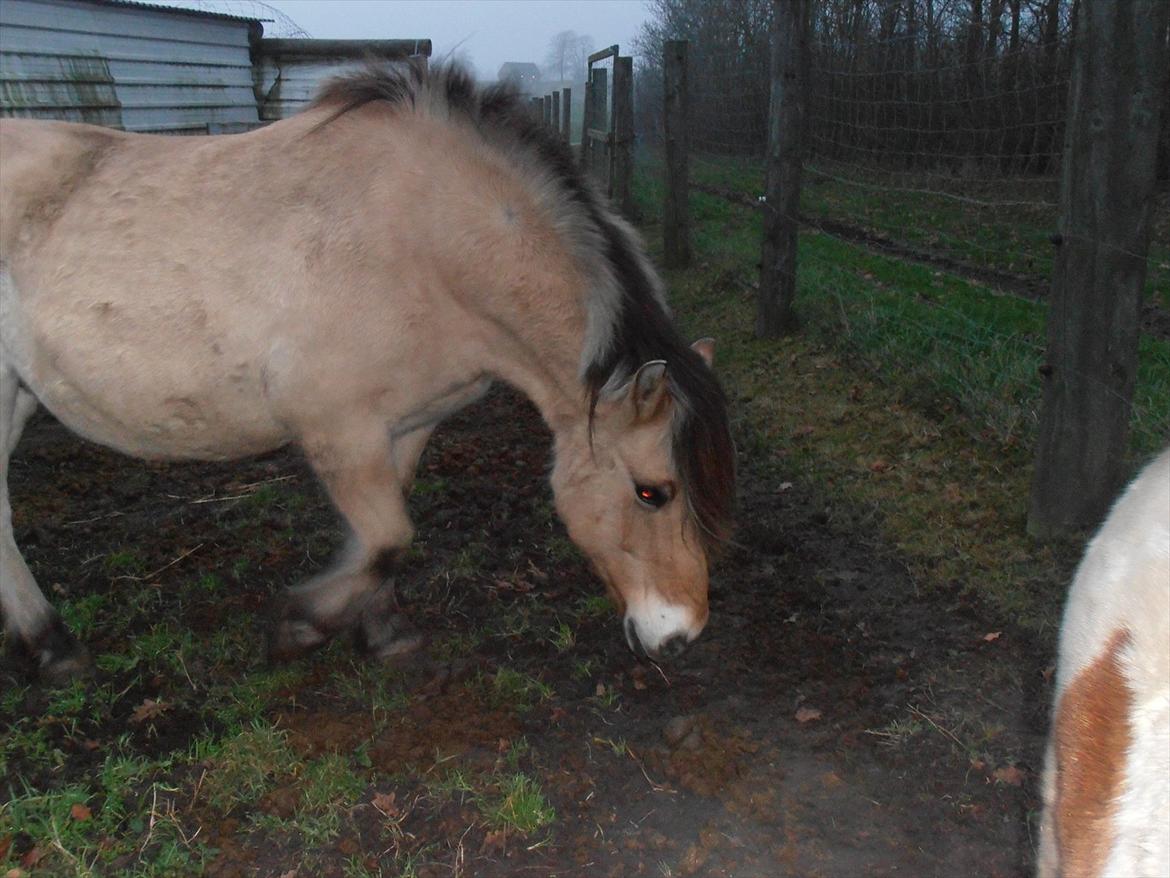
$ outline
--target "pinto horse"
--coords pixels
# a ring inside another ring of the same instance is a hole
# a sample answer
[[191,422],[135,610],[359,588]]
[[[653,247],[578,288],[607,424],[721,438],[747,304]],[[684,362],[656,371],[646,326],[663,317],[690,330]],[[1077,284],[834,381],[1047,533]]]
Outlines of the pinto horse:
[[1088,547],[1069,592],[1060,635],[1055,701],[1043,783],[1044,809],[1040,837],[1038,878],[1129,878],[1170,875],[1170,453],[1168,449],[1147,467],[1121,497]]
[[137,135],[77,124],[22,120],[0,122],[0,599],[10,646],[22,647],[49,680],[85,669],[87,656],[42,594],[14,542],[6,464],[37,402],[81,436],[142,459],[230,460],[296,442],[353,532],[348,548],[334,567],[286,592],[275,615],[268,648],[277,659],[297,655],[351,629],[375,651],[393,651],[396,625],[376,617],[371,599],[414,534],[405,501],[421,452],[437,422],[480,397],[495,379],[515,386],[534,402],[555,436],[551,482],[559,513],[622,613],[629,647],[653,658],[674,656],[699,634],[708,619],[708,564],[713,550],[729,535],[735,460],[724,394],[711,369],[711,340],[685,345],[671,323],[661,284],[636,235],[594,191],[561,143],[505,88],[479,89],[460,68],[368,67],[328,84],[304,113],[247,134],[190,138]]

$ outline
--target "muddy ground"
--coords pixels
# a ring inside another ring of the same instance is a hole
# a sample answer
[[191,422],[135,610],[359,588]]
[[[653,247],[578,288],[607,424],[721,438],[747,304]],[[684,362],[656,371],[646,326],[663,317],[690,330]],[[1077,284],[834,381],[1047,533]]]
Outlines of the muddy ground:
[[[413,499],[419,543],[397,573],[398,594],[429,646],[389,670],[407,695],[379,714],[344,686],[354,654],[343,644],[301,661],[297,683],[269,694],[262,712],[303,756],[362,753],[360,776],[340,833],[309,851],[303,837],[256,818],[294,815],[301,792],[296,776],[244,808],[213,807],[198,787],[203,767],[179,760],[171,778],[173,816],[204,847],[207,875],[395,875],[468,876],[1017,876],[1029,873],[1034,841],[1049,649],[969,599],[918,588],[897,556],[850,510],[834,508],[796,475],[742,460],[737,544],[717,564],[704,637],[680,661],[659,668],[628,653],[616,618],[587,599],[602,592],[552,514],[545,480],[550,438],[533,410],[509,391],[499,391],[438,430]],[[99,618],[88,638],[94,655],[119,649],[119,641],[171,617],[194,633],[183,670],[125,677],[128,688],[95,720],[52,732],[70,758],[55,775],[12,763],[31,787],[49,789],[97,770],[101,743],[129,732],[143,754],[188,753],[196,737],[214,735],[220,721],[202,701],[217,675],[243,682],[261,671],[264,607],[273,591],[319,568],[340,543],[340,528],[316,483],[291,451],[233,465],[143,464],[74,439],[46,415],[35,419],[12,465],[17,534],[42,585],[72,601],[109,591],[110,620],[125,602],[149,608],[123,618],[124,626]],[[536,780],[556,815],[551,824],[527,833],[492,825],[472,790],[436,792],[435,778],[457,767],[468,779],[515,768]],[[221,659],[210,649],[216,631],[243,624],[251,654]],[[544,687],[511,699],[486,683],[507,668]],[[206,599],[183,585],[210,573],[230,587]],[[10,866],[42,840],[18,832],[9,842]],[[19,712],[43,710],[51,695],[34,687]],[[140,707],[150,699],[169,708],[143,720]],[[118,875],[130,860],[100,863],[96,871]],[[120,670],[98,671],[115,690]],[[2,685],[17,685],[10,666]]]

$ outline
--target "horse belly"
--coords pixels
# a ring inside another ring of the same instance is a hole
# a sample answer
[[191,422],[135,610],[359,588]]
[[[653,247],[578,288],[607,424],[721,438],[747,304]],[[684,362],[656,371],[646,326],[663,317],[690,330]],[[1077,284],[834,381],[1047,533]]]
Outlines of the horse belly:
[[5,360],[42,404],[69,429],[86,438],[135,457],[159,459],[230,459],[269,450],[290,441],[287,432],[271,413],[265,394],[263,361],[255,352],[249,355],[231,349],[226,340],[214,341],[195,333],[146,332],[134,325],[111,330],[111,315],[118,303],[70,301],[68,307],[53,306],[60,296],[22,301],[9,271],[0,273],[2,299],[0,337]]
[[220,376],[209,385],[192,383],[161,386],[155,381],[141,381],[127,372],[111,379],[117,386],[115,393],[105,392],[98,381],[59,372],[40,376],[29,387],[38,398],[66,427],[86,438],[132,456],[148,459],[178,459],[227,460],[271,450],[290,440],[279,426],[265,415],[261,398],[253,394],[237,400],[220,391],[231,384],[231,376]]

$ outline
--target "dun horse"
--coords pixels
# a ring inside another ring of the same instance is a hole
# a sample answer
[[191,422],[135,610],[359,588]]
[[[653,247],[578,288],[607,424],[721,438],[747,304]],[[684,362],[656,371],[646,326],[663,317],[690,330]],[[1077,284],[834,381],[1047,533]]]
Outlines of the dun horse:
[[554,433],[553,491],[572,540],[588,555],[622,613],[629,646],[653,657],[672,657],[699,634],[707,621],[708,556],[728,533],[734,474],[725,398],[710,368],[712,343],[684,344],[670,322],[660,283],[633,231],[610,211],[574,166],[567,148],[537,125],[509,90],[475,88],[462,70],[371,69],[332,82],[300,116],[246,134],[197,138],[133,135],[75,124],[13,120],[0,123],[0,554],[0,597],[10,644],[27,650],[48,679],[82,670],[87,656],[43,596],[13,540],[7,460],[38,402],[79,435],[139,458],[223,460],[298,443],[353,533],[348,550],[335,567],[287,592],[276,615],[269,648],[276,658],[297,655],[342,630],[357,629],[373,650],[392,650],[395,625],[370,610],[372,596],[413,534],[405,498],[422,450],[437,422],[481,396],[495,379],[517,387],[533,401]]

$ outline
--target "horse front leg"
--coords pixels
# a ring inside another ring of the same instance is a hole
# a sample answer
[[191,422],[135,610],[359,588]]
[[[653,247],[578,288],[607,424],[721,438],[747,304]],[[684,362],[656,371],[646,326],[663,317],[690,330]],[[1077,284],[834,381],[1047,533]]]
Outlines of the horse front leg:
[[26,422],[36,408],[36,398],[21,386],[14,372],[0,365],[0,602],[10,649],[35,665],[39,677],[47,683],[60,683],[83,674],[90,669],[89,656],[84,647],[69,631],[42,593],[15,543],[8,483],[9,459],[18,442]]
[[413,528],[405,504],[405,489],[427,436],[421,437],[422,443],[391,444],[388,430],[383,423],[371,423],[332,432],[326,436],[306,435],[304,445],[309,461],[324,483],[333,502],[350,527],[352,536],[341,560],[331,570],[289,590],[284,597],[269,644],[270,659],[282,660],[294,657],[320,646],[339,631],[352,630],[362,651],[380,658],[416,649],[422,639],[394,611],[393,588],[385,584],[392,574],[395,562],[413,538]]

